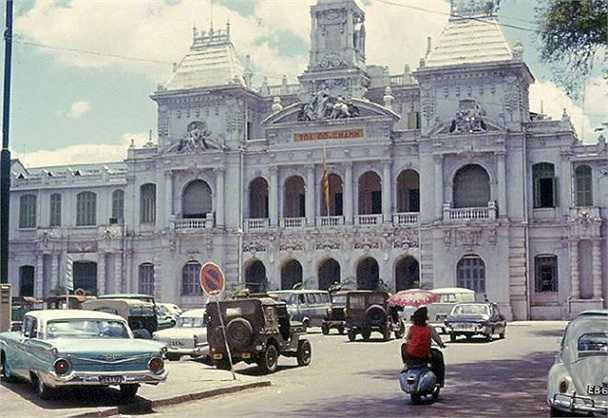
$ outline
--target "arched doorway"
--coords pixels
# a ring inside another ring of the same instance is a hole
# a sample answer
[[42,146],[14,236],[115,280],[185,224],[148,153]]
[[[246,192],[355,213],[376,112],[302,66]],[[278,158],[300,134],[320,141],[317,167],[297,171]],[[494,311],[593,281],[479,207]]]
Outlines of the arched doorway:
[[407,256],[400,259],[395,266],[395,281],[396,291],[416,288],[420,288],[420,274],[418,261],[412,256]]
[[266,269],[263,263],[259,260],[254,260],[248,264],[245,270],[245,284],[248,290],[253,293],[262,292],[266,291],[267,284]]
[[382,203],[381,180],[379,175],[372,171],[368,171],[359,178],[358,187],[359,185],[358,194],[358,212],[360,215],[375,214],[382,214]]
[[182,214],[183,218],[196,219],[202,219],[206,218],[207,214],[213,212],[212,203],[212,194],[210,186],[204,180],[194,180],[188,184],[184,190],[182,198]]
[[296,260],[292,259],[284,263],[281,269],[281,289],[288,290],[293,289],[294,285],[303,281],[303,274],[302,265]]
[[408,212],[419,212],[420,208],[420,195],[419,174],[414,170],[409,169],[401,172],[397,179],[397,211],[401,213]]
[[330,258],[322,262],[319,266],[318,272],[319,290],[328,290],[331,285],[335,282],[341,282],[341,271],[340,264],[334,259]]
[[268,183],[263,177],[258,177],[252,181],[249,186],[249,218],[258,219],[265,219],[269,217]]
[[305,217],[305,209],[306,205],[305,200],[305,183],[302,177],[298,176],[291,176],[286,180],[284,188],[283,217]]
[[19,269],[19,283],[20,287],[19,296],[27,296],[34,297],[34,286],[35,270],[34,266],[21,266]]
[[360,260],[357,266],[356,276],[357,284],[357,289],[364,290],[373,290],[377,289],[379,282],[379,267],[377,261],[372,257],[367,257],[361,260]]
[[81,289],[85,290],[87,294],[97,295],[97,263],[85,261],[78,261],[73,263],[73,269],[74,289]]
[[479,165],[475,164],[471,164],[461,167],[456,173],[453,180],[453,208],[481,207],[487,207],[488,203],[491,199],[490,180],[489,176],[485,169]]
[[478,255],[470,254],[461,258],[457,265],[457,287],[466,288],[473,290],[480,295],[486,293],[485,276],[485,263]]
[[327,212],[327,205],[323,191],[323,187],[321,187],[321,195],[319,200],[320,204],[320,210],[321,216],[339,216],[343,216],[343,183],[340,176],[332,173],[328,175],[329,195],[329,215]]

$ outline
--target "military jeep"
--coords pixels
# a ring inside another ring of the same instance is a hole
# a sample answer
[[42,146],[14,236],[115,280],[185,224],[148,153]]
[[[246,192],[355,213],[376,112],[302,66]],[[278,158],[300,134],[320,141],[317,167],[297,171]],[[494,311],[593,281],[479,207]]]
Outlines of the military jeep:
[[207,305],[207,337],[209,345],[211,359],[216,367],[223,369],[230,369],[230,364],[222,329],[219,313],[221,313],[231,357],[234,364],[243,361],[248,364],[256,363],[264,373],[273,373],[277,368],[279,354],[288,357],[296,357],[299,366],[306,366],[310,364],[312,351],[310,341],[301,337],[306,333],[306,329],[302,323],[291,322],[285,303],[266,297],[228,300]]
[[391,337],[392,331],[397,339],[402,337],[405,331],[405,327],[403,323],[399,318],[398,314],[388,305],[387,301],[389,294],[383,291],[373,291],[359,290],[357,291],[348,291],[346,299],[346,326],[349,340],[354,341],[359,333],[360,333],[365,341],[369,340],[372,331],[380,332],[383,336],[383,340],[388,341]]
[[346,326],[345,311],[347,291],[339,291],[331,294],[331,307],[328,311],[321,325],[322,334],[326,335],[329,334],[330,329],[335,328],[339,334],[344,334]]

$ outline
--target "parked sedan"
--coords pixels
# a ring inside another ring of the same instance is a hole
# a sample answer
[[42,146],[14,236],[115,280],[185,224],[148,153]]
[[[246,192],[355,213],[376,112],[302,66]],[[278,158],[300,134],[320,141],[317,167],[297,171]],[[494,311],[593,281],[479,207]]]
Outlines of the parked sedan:
[[547,401],[551,409],[551,416],[569,416],[573,414],[603,416],[608,416],[608,309],[597,311],[588,311],[581,314],[568,324],[562,339],[560,350],[549,372],[548,381]]
[[44,310],[27,313],[24,318],[22,331],[0,333],[0,363],[3,375],[6,379],[20,378],[32,383],[40,398],[45,399],[50,397],[56,389],[68,386],[119,386],[123,396],[129,398],[135,396],[140,384],[145,383],[155,385],[165,381],[167,376],[162,358],[164,347],[157,342],[135,339],[126,321],[122,317],[107,313],[82,310]]
[[445,321],[445,327],[450,336],[450,341],[454,342],[460,334],[470,338],[476,335],[484,335],[487,341],[491,341],[494,334],[498,334],[501,339],[505,338],[507,325],[505,318],[500,312],[496,303],[461,303],[454,306]]
[[168,360],[179,360],[181,356],[186,355],[193,357],[207,357],[209,354],[209,346],[207,340],[207,331],[205,317],[205,309],[195,309],[184,312],[178,319],[176,327],[155,332],[152,339],[167,345],[167,349],[166,356]]

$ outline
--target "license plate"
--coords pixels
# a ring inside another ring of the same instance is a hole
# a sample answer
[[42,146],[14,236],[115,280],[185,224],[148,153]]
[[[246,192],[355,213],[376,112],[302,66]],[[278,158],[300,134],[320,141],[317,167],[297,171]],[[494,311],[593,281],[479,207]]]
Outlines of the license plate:
[[587,394],[590,395],[597,395],[608,396],[608,386],[592,385],[587,385]]
[[213,359],[217,359],[219,360],[223,358],[223,356],[220,352],[220,354],[213,354]]
[[102,384],[106,384],[108,385],[115,384],[119,384],[123,382],[125,377],[121,376],[100,376],[98,381]]
[[458,329],[466,330],[474,328],[473,327],[473,325],[469,324],[457,324],[456,327]]

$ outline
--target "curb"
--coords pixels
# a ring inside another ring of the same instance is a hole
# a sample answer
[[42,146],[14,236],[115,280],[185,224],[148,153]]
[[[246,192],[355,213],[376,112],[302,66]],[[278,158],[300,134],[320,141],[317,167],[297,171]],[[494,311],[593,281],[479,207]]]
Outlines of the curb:
[[130,404],[112,407],[103,408],[88,412],[66,416],[70,418],[101,417],[105,417],[143,410],[152,410],[152,408],[179,404],[226,394],[229,394],[251,389],[271,386],[271,381],[260,381],[256,382],[245,383],[221,388],[211,389],[168,397],[154,400],[150,400],[140,397]]

